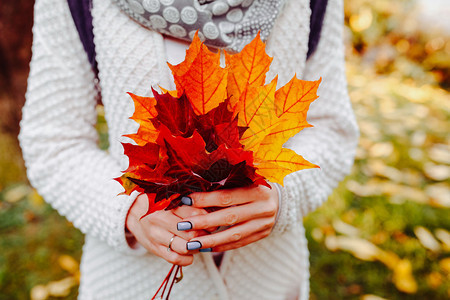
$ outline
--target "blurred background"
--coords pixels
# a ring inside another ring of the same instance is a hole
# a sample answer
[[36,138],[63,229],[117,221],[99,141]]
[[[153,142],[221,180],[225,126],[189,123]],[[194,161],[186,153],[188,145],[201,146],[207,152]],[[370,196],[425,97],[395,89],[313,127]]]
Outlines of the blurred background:
[[[338,188],[323,207],[305,218],[305,222],[311,255],[311,299],[450,299],[450,134],[450,17],[450,4],[448,0],[376,0],[345,0],[345,36],[349,93],[362,131],[353,172]],[[0,299],[76,299],[79,274],[79,264],[83,235],[50,207],[28,184],[17,138],[31,53],[33,0],[2,0],[0,4]],[[99,107],[99,131],[101,135],[101,147],[105,147],[105,124],[101,107]]]

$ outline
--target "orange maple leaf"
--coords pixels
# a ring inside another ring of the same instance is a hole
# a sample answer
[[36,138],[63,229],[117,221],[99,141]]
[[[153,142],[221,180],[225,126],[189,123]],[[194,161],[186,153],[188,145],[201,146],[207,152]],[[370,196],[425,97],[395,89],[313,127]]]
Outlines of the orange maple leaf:
[[190,100],[194,110],[198,114],[205,114],[217,106],[226,99],[226,93],[228,69],[220,67],[220,53],[213,53],[202,43],[198,37],[195,37],[190,47],[187,51],[187,60],[177,65],[169,65],[174,77],[179,96],[184,92]]
[[130,119],[134,120],[139,124],[147,122],[152,118],[156,117],[157,116],[157,112],[155,108],[156,103],[156,99],[151,97],[143,97],[135,95],[131,93],[128,93],[131,97],[134,102],[135,110],[133,114],[130,118]]
[[252,42],[245,46],[241,52],[232,55],[226,54],[226,62],[230,69],[228,76],[227,92],[230,99],[230,107],[233,111],[242,94],[249,85],[262,86],[265,82],[267,72],[273,59],[266,54],[265,49],[265,45],[260,38],[259,32],[256,37]]
[[154,142],[157,138],[158,137],[158,133],[151,122],[147,122],[145,123],[141,123],[141,125],[138,130],[137,133],[124,135],[126,137],[130,138],[135,141],[138,145],[143,146],[148,143]]
[[295,75],[286,85],[277,90],[275,97],[275,103],[276,115],[280,118],[289,118],[295,114],[297,118],[300,114],[306,121],[306,114],[311,103],[318,98],[317,91],[322,78],[316,81],[307,81],[298,79]]
[[155,141],[158,135],[158,130],[156,129],[150,119],[157,116],[157,112],[155,108],[156,103],[156,99],[151,97],[143,97],[128,93],[132,99],[134,103],[135,110],[133,114],[130,118],[139,124],[140,126],[137,133],[124,135],[134,140],[137,144],[143,146],[147,143]]
[[[197,33],[196,33],[189,47],[186,51],[186,55],[184,61],[177,65],[173,65],[169,63],[168,64],[174,76],[176,86],[182,86],[183,82],[179,81],[180,78],[186,74],[189,70],[193,62],[198,55],[201,50],[202,46],[202,43]],[[163,92],[165,93],[164,89]]]

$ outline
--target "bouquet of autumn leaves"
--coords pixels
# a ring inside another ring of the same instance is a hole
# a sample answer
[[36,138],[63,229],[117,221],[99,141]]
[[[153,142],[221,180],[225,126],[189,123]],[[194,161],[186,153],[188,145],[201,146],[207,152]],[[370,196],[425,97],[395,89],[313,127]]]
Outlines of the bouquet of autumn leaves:
[[135,190],[147,194],[150,202],[147,215],[158,210],[169,209],[180,205],[180,198],[194,192],[207,191],[256,185],[268,185],[266,180],[283,185],[284,176],[299,170],[317,167],[293,151],[281,146],[290,138],[306,127],[310,127],[305,118],[310,105],[317,97],[317,91],[320,81],[303,81],[294,77],[284,86],[276,90],[277,77],[265,86],[266,75],[273,59],[265,53],[265,45],[258,36],[239,53],[231,54],[225,53],[226,65],[223,69],[220,65],[220,53],[212,53],[196,35],[187,51],[185,60],[177,65],[169,65],[176,83],[176,90],[160,93],[152,89],[154,97],[142,97],[129,93],[134,102],[135,112],[131,118],[140,125],[137,133],[128,135],[136,144],[123,143],[124,150],[129,159],[129,166],[118,180],[128,195]]
[[266,75],[273,59],[265,53],[265,45],[258,36],[240,52],[235,54],[225,53],[226,67],[220,67],[220,53],[212,53],[196,35],[187,51],[185,60],[177,65],[169,65],[176,83],[176,90],[159,92],[153,89],[153,97],[142,97],[129,93],[135,104],[135,112],[131,118],[140,125],[137,133],[128,135],[136,144],[123,143],[124,150],[129,159],[129,166],[118,180],[128,195],[135,190],[148,194],[149,210],[143,217],[158,210],[173,208],[181,204],[181,198],[194,192],[202,192],[255,185],[265,185],[270,187],[266,181],[282,184],[285,176],[298,170],[317,167],[293,151],[282,147],[287,140],[304,128],[312,126],[306,122],[306,115],[310,105],[317,97],[317,91],[320,81],[305,81],[294,78],[276,91],[277,78],[265,85]]

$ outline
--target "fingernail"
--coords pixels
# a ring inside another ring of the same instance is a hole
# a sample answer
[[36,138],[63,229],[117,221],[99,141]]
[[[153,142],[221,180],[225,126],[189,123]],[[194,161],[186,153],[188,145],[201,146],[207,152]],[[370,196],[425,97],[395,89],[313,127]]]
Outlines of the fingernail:
[[212,248],[203,248],[205,249],[200,249],[199,252],[212,252]]
[[184,205],[191,206],[192,206],[193,201],[192,200],[191,198],[187,196],[183,196],[181,199],[181,201]]
[[187,250],[195,250],[201,248],[202,246],[201,242],[197,241],[190,241],[192,242],[187,242],[186,247]]
[[182,222],[178,222],[177,225],[177,230],[180,231],[184,231],[192,229],[192,223],[188,221],[184,221]]

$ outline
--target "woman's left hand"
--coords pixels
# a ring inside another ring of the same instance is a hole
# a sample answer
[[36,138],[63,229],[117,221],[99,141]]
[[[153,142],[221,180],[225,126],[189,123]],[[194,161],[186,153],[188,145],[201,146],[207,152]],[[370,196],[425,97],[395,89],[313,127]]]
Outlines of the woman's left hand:
[[267,237],[270,233],[274,225],[279,207],[278,193],[276,187],[272,185],[271,189],[264,186],[260,186],[245,188],[240,188],[210,192],[204,192],[194,193],[189,196],[192,200],[191,203],[195,208],[222,207],[222,209],[203,215],[199,215],[183,219],[183,222],[178,223],[178,228],[185,230],[204,230],[221,226],[231,226],[225,230],[198,237],[191,240],[188,249],[195,249],[200,246],[203,249],[212,248],[211,250],[217,252],[239,248]]

